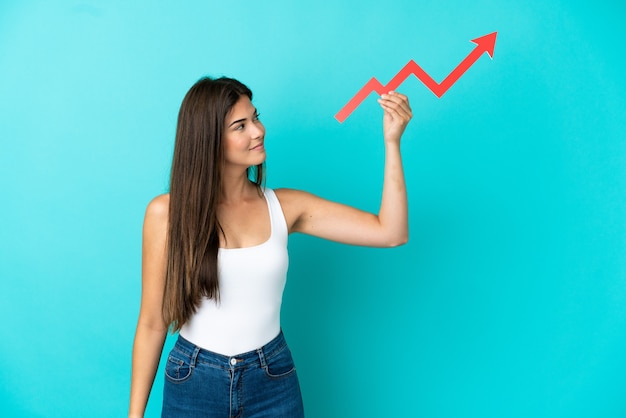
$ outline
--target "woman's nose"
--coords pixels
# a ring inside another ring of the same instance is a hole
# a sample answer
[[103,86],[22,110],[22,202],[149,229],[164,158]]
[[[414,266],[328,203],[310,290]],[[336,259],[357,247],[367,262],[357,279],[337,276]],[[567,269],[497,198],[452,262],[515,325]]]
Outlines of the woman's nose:
[[255,138],[259,138],[265,135],[265,130],[263,124],[260,122],[255,123],[257,124],[253,124],[254,128],[254,129],[252,132],[253,137]]

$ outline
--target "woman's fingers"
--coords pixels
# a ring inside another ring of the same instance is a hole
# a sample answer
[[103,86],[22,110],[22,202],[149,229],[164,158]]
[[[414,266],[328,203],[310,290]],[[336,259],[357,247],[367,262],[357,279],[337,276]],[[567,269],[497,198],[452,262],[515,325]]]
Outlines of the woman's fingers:
[[388,94],[383,94],[378,101],[383,109],[388,112],[395,116],[399,117],[406,121],[410,120],[412,116],[412,111],[409,104],[408,97],[400,93],[391,90]]
[[383,130],[385,141],[399,142],[400,138],[412,116],[412,111],[407,96],[393,91],[388,92],[390,93],[382,94],[378,101],[384,111],[383,122]]

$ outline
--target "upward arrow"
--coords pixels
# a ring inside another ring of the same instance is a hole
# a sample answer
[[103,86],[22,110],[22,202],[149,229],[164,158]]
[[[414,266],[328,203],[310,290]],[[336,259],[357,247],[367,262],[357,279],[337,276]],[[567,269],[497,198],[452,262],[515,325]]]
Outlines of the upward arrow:
[[374,91],[380,95],[395,89],[412,74],[414,75],[439,98],[479,59],[482,54],[486,52],[492,59],[493,57],[497,32],[496,32],[471,40],[476,46],[472,52],[439,84],[419,66],[415,61],[411,60],[384,86],[374,77],[367,82],[357,93],[334,117],[341,123],[353,112],[370,93]]

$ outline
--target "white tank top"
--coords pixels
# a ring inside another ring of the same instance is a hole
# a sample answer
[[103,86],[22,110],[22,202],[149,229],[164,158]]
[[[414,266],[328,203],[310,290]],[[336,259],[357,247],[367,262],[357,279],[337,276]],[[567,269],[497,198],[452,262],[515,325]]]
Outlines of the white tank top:
[[264,194],[269,210],[271,230],[270,238],[262,244],[250,247],[228,249],[220,248],[218,252],[218,266],[220,301],[204,298],[196,312],[183,326],[180,331],[181,336],[196,345],[210,351],[228,356],[232,356],[257,349],[274,339],[280,333],[280,312],[288,265],[288,254],[287,250],[288,230],[280,204],[273,190],[265,189]]

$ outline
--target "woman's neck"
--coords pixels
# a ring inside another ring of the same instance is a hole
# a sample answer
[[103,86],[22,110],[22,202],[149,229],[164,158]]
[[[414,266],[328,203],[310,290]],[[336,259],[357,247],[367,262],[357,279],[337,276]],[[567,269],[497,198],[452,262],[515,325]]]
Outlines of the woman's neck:
[[251,196],[251,194],[256,192],[256,186],[248,179],[246,170],[243,173],[233,174],[225,172],[222,181],[223,186],[222,191],[221,202],[226,204],[247,199]]

